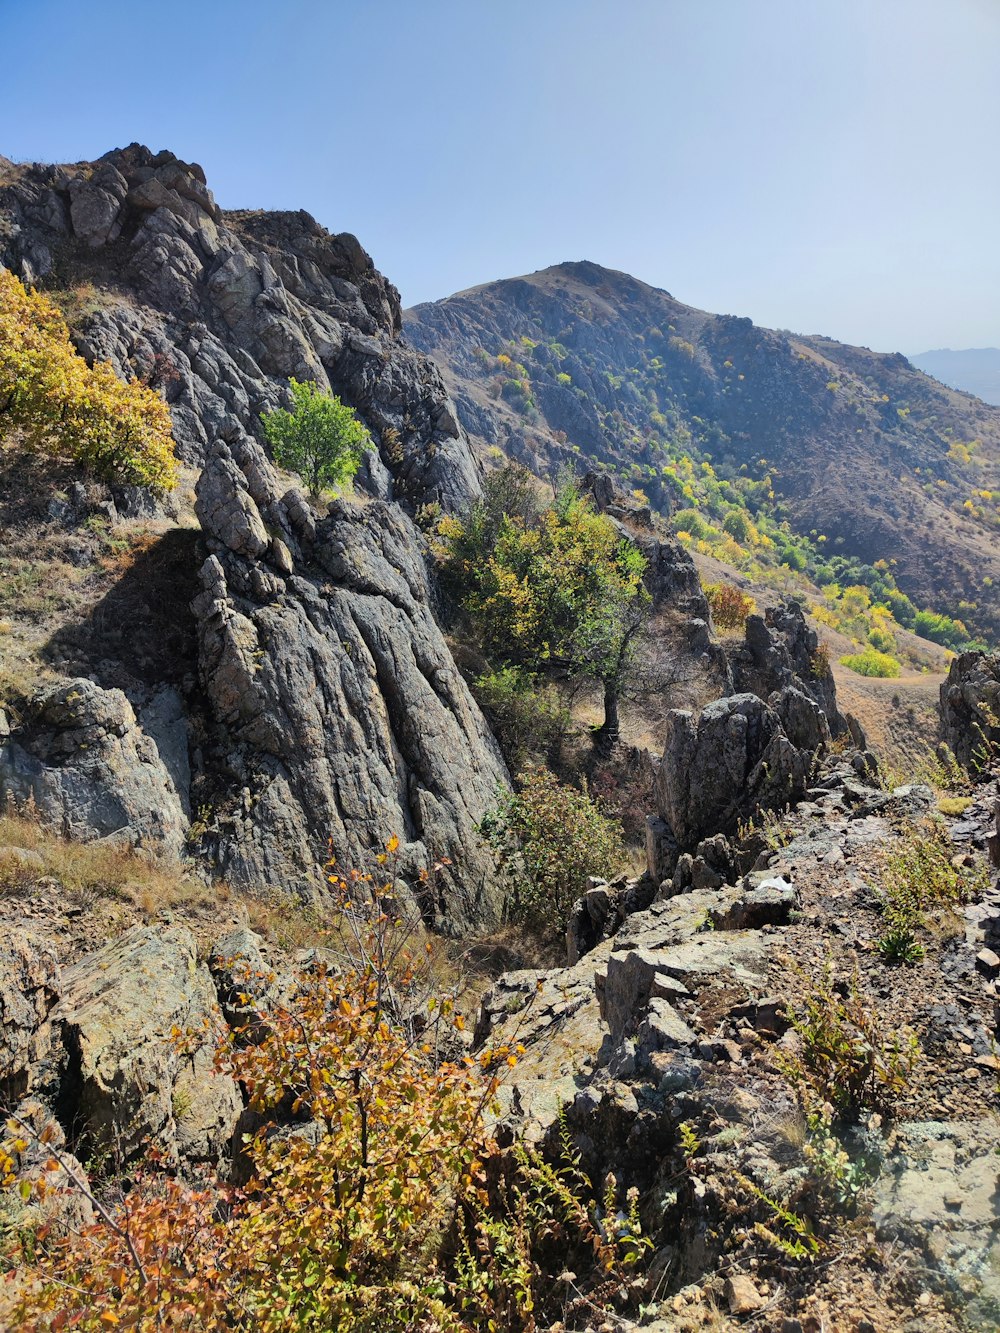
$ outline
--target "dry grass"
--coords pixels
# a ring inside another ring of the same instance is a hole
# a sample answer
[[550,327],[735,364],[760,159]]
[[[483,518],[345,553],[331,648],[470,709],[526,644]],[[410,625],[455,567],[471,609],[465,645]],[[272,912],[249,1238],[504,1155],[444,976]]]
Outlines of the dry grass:
[[69,900],[84,906],[102,899],[125,900],[150,917],[164,907],[195,905],[217,897],[213,890],[185,875],[181,867],[151,860],[127,846],[102,840],[84,843],[66,839],[49,829],[30,814],[9,813],[0,817],[0,897],[30,892],[41,880],[55,880]]

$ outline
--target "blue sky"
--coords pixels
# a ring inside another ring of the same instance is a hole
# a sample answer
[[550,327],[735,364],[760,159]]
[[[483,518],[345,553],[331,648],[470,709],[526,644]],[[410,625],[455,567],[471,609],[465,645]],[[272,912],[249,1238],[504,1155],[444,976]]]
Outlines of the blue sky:
[[888,350],[1000,345],[1000,0],[378,0],[89,0],[0,0],[5,57],[0,93],[0,152],[17,160],[80,160],[135,139],[201,163],[222,206],[305,207],[332,230],[353,230],[410,304],[564,260],[585,258],[628,271],[696,306]]

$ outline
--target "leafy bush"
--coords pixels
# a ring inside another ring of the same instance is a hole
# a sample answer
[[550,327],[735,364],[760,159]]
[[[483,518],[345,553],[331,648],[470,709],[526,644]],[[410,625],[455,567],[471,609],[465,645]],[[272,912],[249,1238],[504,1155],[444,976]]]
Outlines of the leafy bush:
[[756,610],[754,598],[731,584],[705,584],[704,589],[716,625],[722,628],[741,629],[745,627],[748,616]]
[[[551,1272],[599,1270],[606,1296],[622,1290],[629,1280],[629,1271],[652,1245],[642,1234],[636,1190],[628,1191],[624,1208],[619,1206],[617,1180],[609,1174],[600,1203],[596,1200],[593,1185],[581,1169],[564,1120],[560,1121],[558,1160],[548,1163],[537,1150],[515,1143],[497,1179],[468,1204],[455,1259],[456,1282],[464,1313],[475,1329],[531,1332],[578,1312],[566,1306],[567,1294],[561,1283],[551,1281]],[[577,1301],[580,1315],[592,1316],[598,1307],[592,1299],[581,1294]]]
[[915,633],[947,647],[960,648],[969,638],[969,631],[963,622],[928,610],[921,610],[915,614],[912,627]]
[[842,656],[840,662],[858,674],[869,677],[894,678],[899,676],[901,670],[899,662],[892,656],[873,648],[867,648],[861,652]]
[[282,466],[298,472],[308,484],[313,494],[318,496],[324,488],[340,488],[350,483],[357,471],[363,456],[372,446],[371,437],[352,409],[313,382],[300,382],[293,378],[289,382],[293,404],[292,410],[278,409],[264,414],[261,418],[264,435],[272,447],[276,461]]
[[562,703],[554,686],[542,684],[537,677],[516,666],[506,666],[479,676],[475,682],[474,694],[490,725],[510,769],[515,773],[532,757],[542,757],[557,744],[569,724],[569,711]]
[[974,898],[988,887],[988,874],[982,865],[968,870],[953,864],[954,848],[942,826],[928,823],[925,827],[907,827],[896,843],[880,855],[878,876],[885,930],[875,945],[885,962],[915,962],[924,956],[924,948],[918,941],[916,932],[925,926],[925,912],[935,908],[957,906]]
[[[419,1328],[428,1333],[468,1333],[488,1326],[532,1333],[536,1310],[557,1317],[565,1292],[556,1277],[573,1258],[580,1298],[589,1310],[602,1309],[626,1288],[632,1267],[651,1245],[642,1235],[634,1190],[621,1202],[612,1176],[598,1200],[564,1129],[556,1162],[520,1144],[502,1153],[483,1125],[502,1070],[517,1063],[520,1048],[504,1045],[453,1061],[441,1053],[456,1046],[454,1028],[463,1026],[448,998],[427,997],[424,952],[409,952],[412,923],[391,898],[397,840],[391,838],[376,875],[329,876],[341,912],[332,947],[341,959],[339,971],[318,961],[301,970],[292,988],[264,1005],[256,996],[278,994],[272,977],[246,974],[241,1000],[253,1018],[221,1042],[216,1065],[245,1087],[259,1127],[243,1144],[253,1173],[247,1188],[191,1188],[154,1160],[120,1188],[109,1183],[96,1194],[83,1178],[59,1185],[73,1169],[53,1133],[13,1118],[0,1142],[0,1189],[17,1183],[22,1198],[51,1199],[67,1188],[87,1196],[97,1221],[78,1232],[4,1230],[5,1261],[17,1261],[22,1279],[4,1307],[13,1327],[33,1333],[66,1327],[96,1333],[111,1328],[250,1329],[258,1333],[390,1333]],[[18,1179],[27,1153],[52,1154],[36,1185]],[[179,1051],[203,1036],[174,1031]]]
[[520,792],[509,794],[481,828],[484,834],[514,874],[512,916],[542,931],[561,932],[575,900],[584,892],[587,876],[611,876],[626,857],[618,827],[586,792],[560,784],[552,773],[538,768],[526,775]]
[[[427,1003],[421,1025],[402,1001],[415,977],[388,911],[376,904],[358,931],[353,956],[341,972],[320,963],[299,975],[294,993],[254,1016],[252,1040],[232,1032],[219,1049],[218,1066],[245,1086],[261,1126],[246,1147],[254,1171],[247,1191],[193,1191],[155,1170],[140,1174],[131,1191],[113,1203],[91,1196],[99,1220],[80,1234],[52,1243],[21,1289],[17,1326],[22,1329],[131,1327],[252,1328],[260,1333],[461,1326],[445,1305],[445,1281],[436,1254],[457,1205],[480,1175],[482,1153],[495,1151],[482,1122],[496,1085],[493,1065],[517,1058],[505,1048],[454,1063],[435,1054],[440,1031],[453,1023],[448,1003]],[[346,911],[375,887],[359,876],[333,883]],[[0,1165],[9,1182],[27,1144],[16,1121]],[[174,1034],[183,1050],[187,1034]],[[248,991],[261,983],[248,976]],[[384,904],[385,886],[374,897]]]
[[908,1089],[909,1077],[920,1053],[914,1034],[889,1028],[870,998],[861,993],[856,975],[842,996],[835,987],[831,965],[827,964],[821,979],[815,983],[801,973],[804,992],[800,1005],[791,1010],[792,1024],[799,1037],[799,1050],[779,1055],[779,1068],[795,1089],[808,1113],[819,1113],[829,1105],[840,1119],[853,1120],[864,1110],[888,1114]]
[[895,636],[887,627],[881,624],[875,624],[868,632],[868,643],[880,653],[891,655],[895,652],[896,646]]
[[12,272],[0,268],[0,427],[20,430],[28,447],[77,462],[104,480],[168,490],[177,483],[170,411],[160,395],[138,380],[127,383],[120,381],[109,363],[97,362],[90,368],[71,344],[67,327],[55,304],[43,294],[27,291]]

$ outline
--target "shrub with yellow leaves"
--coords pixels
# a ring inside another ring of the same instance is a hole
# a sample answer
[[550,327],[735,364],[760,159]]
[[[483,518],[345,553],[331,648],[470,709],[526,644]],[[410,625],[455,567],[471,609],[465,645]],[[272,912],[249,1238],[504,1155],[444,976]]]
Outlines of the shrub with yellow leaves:
[[0,430],[18,430],[29,447],[79,463],[104,480],[168,490],[176,484],[176,464],[169,408],[159,394],[140,381],[122,382],[108,363],[98,362],[91,368],[73,347],[65,321],[55,304],[42,293],[27,290],[12,272],[0,267]]
[[[33,1130],[15,1115],[0,1146],[0,1186],[43,1195],[68,1187],[86,1193],[97,1220],[81,1232],[60,1236],[41,1228],[24,1252],[10,1316],[24,1333],[64,1329],[252,1330],[256,1333],[387,1333],[418,1328],[428,1333],[467,1333],[487,1327],[531,1331],[568,1258],[592,1264],[594,1283],[619,1289],[649,1243],[641,1239],[634,1193],[619,1217],[615,1182],[610,1178],[600,1203],[574,1157],[549,1166],[536,1151],[500,1150],[485,1124],[501,1077],[519,1062],[517,1040],[469,1054],[459,1034],[463,1025],[451,997],[425,995],[427,949],[395,893],[398,838],[392,837],[369,873],[326,871],[340,916],[329,946],[289,984],[231,967],[250,1022],[230,1033],[217,1050],[217,1068],[241,1084],[258,1128],[239,1145],[251,1173],[247,1187],[193,1188],[160,1169],[155,1159],[115,1197],[78,1176],[64,1184],[72,1165],[56,1147],[35,1185],[17,1182]],[[194,1034],[174,1033],[180,1049]]]

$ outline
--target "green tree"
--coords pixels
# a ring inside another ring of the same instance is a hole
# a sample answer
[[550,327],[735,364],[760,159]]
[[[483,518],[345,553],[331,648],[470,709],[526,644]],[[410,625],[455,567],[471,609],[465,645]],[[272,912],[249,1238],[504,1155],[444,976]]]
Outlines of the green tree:
[[292,410],[278,409],[264,414],[261,418],[264,433],[279,464],[299,473],[308,484],[313,495],[317,495],[325,488],[342,488],[353,479],[365,453],[372,447],[371,437],[350,406],[312,382],[300,382],[293,378],[289,381],[293,404]]
[[605,815],[590,793],[561,784],[551,772],[541,767],[524,774],[520,792],[508,794],[482,825],[483,834],[514,873],[514,891],[511,908],[513,916],[545,931],[561,934],[573,905],[582,892],[589,875],[611,876],[626,858],[617,821]]
[[539,511],[533,490],[521,485],[516,470],[503,469],[487,483],[486,493],[463,521],[449,516],[438,525],[439,550],[445,582],[465,611],[485,651],[494,658],[535,671],[549,667],[598,681],[604,689],[605,714],[601,741],[612,744],[619,736],[618,704],[649,610],[650,598],[643,582],[647,560],[606,515],[597,514],[573,482],[561,486],[553,504]]

